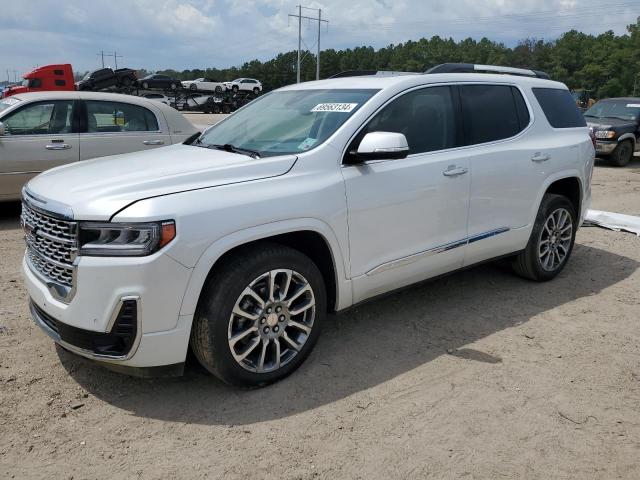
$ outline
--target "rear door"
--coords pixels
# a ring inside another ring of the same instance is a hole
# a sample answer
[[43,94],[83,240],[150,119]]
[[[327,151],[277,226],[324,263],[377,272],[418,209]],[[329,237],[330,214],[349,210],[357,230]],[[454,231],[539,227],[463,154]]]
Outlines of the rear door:
[[0,136],[0,199],[19,198],[21,187],[31,178],[41,172],[54,167],[79,160],[79,145],[78,122],[74,121],[75,109],[78,103],[71,100],[53,100],[30,103],[8,113],[0,119],[5,125],[5,135]]
[[541,163],[534,160],[540,146],[529,132],[532,116],[522,93],[516,86],[505,84],[465,84],[459,86],[465,135],[472,175],[469,217],[469,243],[466,251],[465,266],[511,252],[521,247],[522,237],[526,240],[531,206],[536,200],[542,180],[540,171]]
[[80,160],[150,149],[171,144],[170,138],[166,122],[160,111],[152,105],[144,106],[121,102],[85,99],[84,104],[84,127],[80,136]]

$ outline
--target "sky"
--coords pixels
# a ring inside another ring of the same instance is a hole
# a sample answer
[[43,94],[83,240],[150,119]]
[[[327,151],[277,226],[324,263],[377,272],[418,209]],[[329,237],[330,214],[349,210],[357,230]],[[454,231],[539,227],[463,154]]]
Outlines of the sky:
[[[238,66],[252,59],[268,60],[278,53],[297,49],[298,23],[288,14],[296,14],[299,0],[36,0],[21,1],[0,0],[0,36],[3,40],[0,57],[0,80],[17,77],[37,66],[53,63],[71,63],[77,72],[101,67],[100,50],[118,53],[118,66],[156,70],[168,68],[183,69]],[[612,0],[608,2],[585,0],[305,0],[305,6],[322,10],[322,18],[330,21],[321,30],[321,47],[340,49],[364,45],[376,47],[437,35],[457,39],[486,37],[513,47],[522,38],[531,37],[552,40],[566,30],[575,29],[588,33],[599,33],[610,30],[620,35],[640,14],[640,0]],[[315,52],[318,23],[304,20],[302,26],[304,45]],[[317,11],[303,8],[303,16],[316,17]],[[113,57],[105,57],[105,65],[114,66]]]

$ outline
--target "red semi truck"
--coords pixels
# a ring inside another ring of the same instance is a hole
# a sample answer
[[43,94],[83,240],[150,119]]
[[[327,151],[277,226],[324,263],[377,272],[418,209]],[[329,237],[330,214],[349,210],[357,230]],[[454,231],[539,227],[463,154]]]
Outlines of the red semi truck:
[[73,73],[71,64],[56,64],[39,67],[24,75],[22,84],[17,86],[11,87],[2,92],[2,98],[7,97],[15,94],[29,92],[46,91],[59,90],[70,91],[75,90]]

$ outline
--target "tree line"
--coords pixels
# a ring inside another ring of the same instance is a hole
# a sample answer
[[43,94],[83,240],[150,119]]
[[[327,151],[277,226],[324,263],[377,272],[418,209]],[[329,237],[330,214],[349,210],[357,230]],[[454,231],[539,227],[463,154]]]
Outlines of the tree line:
[[[326,78],[341,71],[352,70],[384,70],[422,72],[437,64],[453,62],[500,65],[529,68],[545,71],[554,79],[563,82],[571,89],[585,89],[595,98],[640,94],[640,16],[635,23],[628,26],[626,34],[617,36],[611,30],[598,35],[585,34],[572,29],[551,42],[529,37],[511,48],[487,38],[456,41],[437,36],[391,45],[378,49],[365,46],[342,50],[327,49],[321,52],[320,78]],[[239,67],[198,69],[178,71],[169,69],[158,72],[183,80],[205,77],[226,81],[241,77],[257,78],[262,81],[265,90],[271,90],[296,82],[297,51],[278,54],[275,58],[266,61],[252,60]],[[304,51],[301,67],[301,80],[306,81],[315,79],[315,54]],[[139,76],[149,72],[140,69]]]

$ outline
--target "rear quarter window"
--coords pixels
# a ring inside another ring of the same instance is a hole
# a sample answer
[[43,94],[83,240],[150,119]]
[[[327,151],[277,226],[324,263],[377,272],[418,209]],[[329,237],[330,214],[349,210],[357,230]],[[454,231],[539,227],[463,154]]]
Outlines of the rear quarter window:
[[550,125],[555,128],[567,128],[586,127],[586,122],[584,117],[577,107],[575,102],[568,90],[549,88],[531,88],[546,117]]

